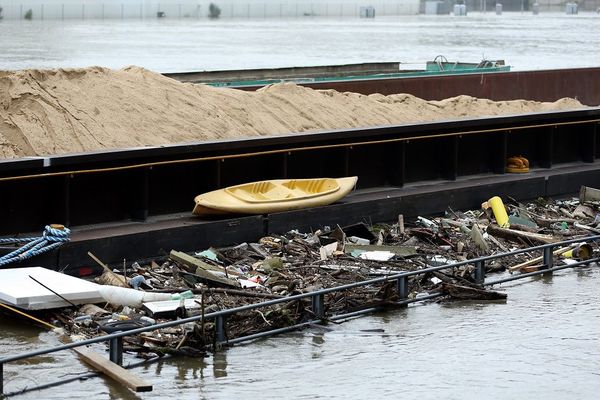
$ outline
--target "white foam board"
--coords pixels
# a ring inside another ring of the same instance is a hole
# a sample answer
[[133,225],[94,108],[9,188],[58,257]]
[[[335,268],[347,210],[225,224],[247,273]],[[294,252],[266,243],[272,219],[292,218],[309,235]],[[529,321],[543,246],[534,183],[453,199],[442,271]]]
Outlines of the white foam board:
[[82,304],[104,302],[99,292],[97,284],[78,278],[40,267],[29,267],[25,268],[0,269],[0,302],[29,310],[35,310],[65,307],[71,305],[30,278],[31,276],[66,299],[75,304]]
[[[182,305],[182,300],[168,300],[166,301],[147,302],[143,304],[143,308],[152,316],[160,316],[174,312],[176,309]],[[184,308],[188,311],[202,308],[198,303],[198,299],[184,299],[183,304]]]

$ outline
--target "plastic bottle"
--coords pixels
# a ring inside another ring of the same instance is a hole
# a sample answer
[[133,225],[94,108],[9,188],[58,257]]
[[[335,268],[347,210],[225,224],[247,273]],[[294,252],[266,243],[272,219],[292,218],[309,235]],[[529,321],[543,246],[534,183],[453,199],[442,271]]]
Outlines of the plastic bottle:
[[171,300],[192,299],[194,296],[191,290],[188,290],[183,292],[174,294],[171,296]]
[[152,318],[146,316],[142,316],[141,318],[140,316],[140,321],[143,321],[148,323],[152,325],[156,324],[156,320]]
[[159,301],[170,300],[172,295],[168,293],[160,293],[144,292],[129,288],[125,288],[105,285],[98,285],[98,290],[105,301],[116,306],[122,306],[139,307],[144,302]]
[[92,320],[91,316],[87,315],[82,315],[84,316],[79,316],[74,318],[73,320],[75,323],[82,324],[87,326]]

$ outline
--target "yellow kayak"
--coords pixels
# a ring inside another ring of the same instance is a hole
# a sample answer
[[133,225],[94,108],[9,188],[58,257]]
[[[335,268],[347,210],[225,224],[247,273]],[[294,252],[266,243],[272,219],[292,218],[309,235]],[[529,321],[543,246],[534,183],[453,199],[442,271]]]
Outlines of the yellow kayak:
[[331,204],[347,195],[355,186],[358,178],[356,176],[341,178],[291,179],[271,180],[242,184],[201,194],[195,197],[194,215],[210,215],[231,213],[240,214],[262,214],[306,208]]

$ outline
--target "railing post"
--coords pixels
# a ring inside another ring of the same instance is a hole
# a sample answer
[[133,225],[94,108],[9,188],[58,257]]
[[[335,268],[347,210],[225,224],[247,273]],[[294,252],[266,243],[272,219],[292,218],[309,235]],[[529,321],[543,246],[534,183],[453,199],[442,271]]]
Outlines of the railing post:
[[317,294],[313,296],[312,297],[312,310],[316,317],[320,319],[323,319],[325,315],[324,310],[324,295],[322,294]]
[[397,292],[400,300],[403,300],[408,298],[408,280],[406,276],[402,276],[398,278],[397,279]]
[[215,318],[215,334],[216,342],[219,343],[223,343],[226,341],[225,328],[225,317],[221,315],[220,315]]
[[116,337],[118,338],[113,338],[109,340],[109,360],[118,365],[122,365],[123,361],[123,337]]
[[3,363],[0,363],[0,398],[3,398],[4,393],[3,388]]
[[[543,251],[543,260],[545,268],[549,269],[553,268],[554,264],[553,255],[553,246],[548,246],[550,247],[545,247]],[[550,275],[553,272],[549,271]]]
[[475,277],[475,283],[479,284],[483,284],[485,281],[485,262],[484,260],[480,260],[475,263],[475,274],[474,279]]

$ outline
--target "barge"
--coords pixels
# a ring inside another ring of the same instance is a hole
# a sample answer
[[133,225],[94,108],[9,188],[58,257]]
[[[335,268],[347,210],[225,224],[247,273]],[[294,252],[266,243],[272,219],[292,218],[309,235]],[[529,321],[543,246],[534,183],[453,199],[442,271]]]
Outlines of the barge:
[[451,62],[442,56],[438,56],[432,61],[426,62],[425,69],[405,69],[401,62],[387,62],[352,64],[325,66],[258,69],[236,70],[210,71],[175,73],[167,73],[163,75],[183,82],[202,83],[218,87],[247,88],[255,88],[277,83],[288,82],[299,84],[327,83],[336,82],[348,83],[356,81],[364,81],[384,79],[398,79],[402,78],[464,74],[474,74],[510,71],[510,66],[505,64],[504,60],[483,60],[477,63],[467,62]]
[[[1,211],[3,220],[0,235],[10,236],[17,232],[38,232],[48,222],[61,222],[72,228],[71,242],[33,262],[57,269],[79,269],[94,266],[86,252],[91,251],[107,263],[165,255],[172,249],[188,251],[255,240],[270,233],[316,229],[322,225],[345,225],[360,221],[394,221],[401,212],[407,217],[444,212],[447,208],[468,209],[495,195],[512,197],[521,200],[576,193],[581,185],[600,187],[599,107],[584,110],[394,126],[215,142],[21,159],[0,162]],[[198,218],[191,215],[194,196],[200,193],[255,180],[358,175],[358,190],[334,205],[302,210],[238,217]],[[530,173],[505,174],[505,159],[515,154],[525,155],[530,163]]]
[[[170,145],[0,161],[0,211],[2,218],[0,236],[37,235],[48,223],[63,223],[72,229],[71,243],[22,265],[42,265],[81,274],[90,273],[94,264],[86,254],[91,251],[107,263],[158,256],[174,249],[183,251],[255,240],[270,233],[315,229],[321,225],[350,224],[361,220],[371,222],[395,220],[400,212],[407,217],[444,212],[448,207],[459,209],[474,208],[484,199],[497,195],[523,200],[546,196],[559,196],[578,192],[580,185],[600,187],[599,107],[581,110],[320,132],[316,133]],[[514,89],[512,98],[552,101],[562,97],[575,97],[587,104],[600,104],[600,67],[571,70],[533,71],[329,83],[320,85],[340,86],[366,94],[379,88],[396,92],[393,88],[412,88],[428,97],[447,97],[462,88],[471,95],[496,99],[508,97],[507,89]],[[240,217],[196,218],[191,213],[196,194],[253,181],[293,178],[324,177],[358,176],[358,189],[339,203],[311,209]],[[506,159],[518,155],[526,156],[530,163],[529,173],[510,174],[505,171]]]

